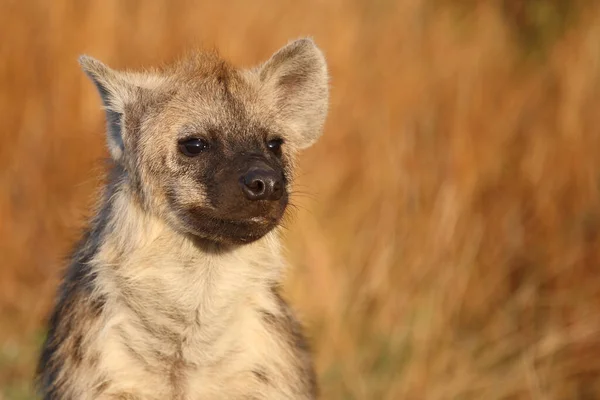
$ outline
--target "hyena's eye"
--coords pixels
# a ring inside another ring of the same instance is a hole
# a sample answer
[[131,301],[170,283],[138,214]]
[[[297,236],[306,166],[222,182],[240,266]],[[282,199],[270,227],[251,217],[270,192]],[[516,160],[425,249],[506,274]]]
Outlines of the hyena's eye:
[[283,139],[279,138],[275,138],[277,139],[272,139],[267,142],[267,147],[268,147],[270,151],[274,152],[275,154],[279,154],[281,151],[281,147],[283,143]]
[[198,155],[202,152],[208,149],[209,144],[206,140],[197,138],[192,138],[190,139],[186,139],[179,142],[179,150],[185,155],[189,157],[193,157]]

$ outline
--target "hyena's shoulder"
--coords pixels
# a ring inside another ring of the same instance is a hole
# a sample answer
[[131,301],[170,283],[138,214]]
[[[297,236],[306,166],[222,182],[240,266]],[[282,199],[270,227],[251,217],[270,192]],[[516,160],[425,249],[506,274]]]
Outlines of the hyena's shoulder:
[[63,387],[73,387],[66,382],[71,379],[75,379],[76,371],[88,368],[94,368],[94,355],[89,354],[88,345],[90,337],[96,330],[104,307],[104,298],[93,294],[93,275],[89,274],[84,265],[76,264],[70,267],[74,270],[69,272],[70,278],[64,282],[59,299],[50,319],[48,332],[38,366],[38,383],[48,399],[69,398],[70,394],[61,392]]
[[99,329],[101,320],[105,307],[106,299],[96,287],[96,273],[90,263],[100,246],[103,221],[96,221],[91,229],[86,232],[80,242],[76,247],[58,293],[58,297],[49,321],[47,334],[37,366],[37,384],[45,399],[69,399],[78,396],[71,391],[78,386],[75,382],[82,371],[94,370],[94,363],[98,362],[98,355],[91,354],[91,338]]

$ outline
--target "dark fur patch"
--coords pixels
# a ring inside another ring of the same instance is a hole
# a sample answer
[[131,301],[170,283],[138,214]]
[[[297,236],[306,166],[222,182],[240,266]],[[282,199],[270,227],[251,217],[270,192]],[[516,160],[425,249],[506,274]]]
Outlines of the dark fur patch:
[[97,396],[101,395],[110,385],[110,382],[107,380],[103,380],[105,381],[101,381],[94,389],[94,394]]
[[112,144],[118,147],[123,151],[124,147],[122,136],[122,132],[121,125],[122,114],[116,112],[108,109],[106,111],[106,116],[107,132],[110,140]]
[[83,336],[81,333],[77,333],[79,334],[76,334],[73,340],[72,349],[72,356],[73,362],[75,366],[79,366],[83,358],[83,350],[82,348]]
[[169,374],[169,378],[171,385],[173,389],[173,399],[183,399],[184,393],[185,368],[185,364],[183,360],[183,357],[181,349],[179,349],[173,360],[171,364],[171,368]]
[[276,325],[279,321],[279,319],[272,313],[265,310],[260,310],[259,312],[261,315],[262,319],[268,326],[272,326]]
[[99,317],[101,314],[103,309],[104,309],[106,302],[106,298],[102,296],[97,296],[90,300],[90,309],[91,315],[95,317]]
[[257,380],[265,384],[270,384],[270,380],[263,369],[262,368],[259,368],[252,370],[252,374],[257,378]]

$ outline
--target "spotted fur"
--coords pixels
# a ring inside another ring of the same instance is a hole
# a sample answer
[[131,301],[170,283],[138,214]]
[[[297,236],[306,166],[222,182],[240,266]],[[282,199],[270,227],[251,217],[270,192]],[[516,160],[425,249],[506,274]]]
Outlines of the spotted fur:
[[[213,53],[199,53],[162,68],[144,72],[118,72],[89,57],[81,57],[82,67],[98,88],[107,113],[107,142],[114,165],[96,214],[71,259],[49,322],[49,332],[39,360],[38,385],[41,396],[46,400],[141,399],[315,399],[318,393],[310,352],[298,321],[278,290],[285,261],[281,258],[278,230],[292,182],[296,152],[313,144],[321,133],[327,110],[327,71],[323,55],[310,38],[289,43],[261,65],[251,69],[237,69]],[[280,173],[286,194],[276,201],[251,202],[239,194],[238,175],[243,168],[257,163]],[[205,154],[193,159],[181,155],[177,145],[188,136],[200,136],[212,144]],[[271,152],[264,144],[275,137],[285,140],[280,152]]]

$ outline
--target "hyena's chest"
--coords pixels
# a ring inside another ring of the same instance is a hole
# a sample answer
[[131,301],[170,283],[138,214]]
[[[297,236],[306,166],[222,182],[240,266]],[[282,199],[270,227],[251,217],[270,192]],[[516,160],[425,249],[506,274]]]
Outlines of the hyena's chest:
[[184,325],[168,324],[165,317],[150,320],[146,317],[125,313],[114,317],[99,345],[101,355],[100,372],[106,377],[105,396],[129,396],[133,399],[180,399],[191,400],[207,398],[228,398],[250,394],[254,391],[259,392],[260,379],[256,375],[257,365],[264,364],[264,353],[260,348],[268,349],[258,337],[265,337],[262,333],[258,336],[253,314],[242,310],[226,329],[218,321],[211,326],[194,323]]

